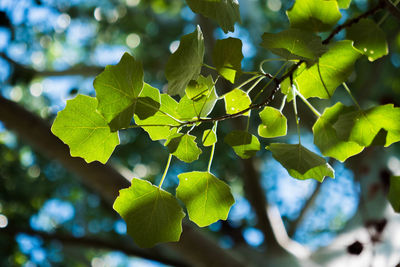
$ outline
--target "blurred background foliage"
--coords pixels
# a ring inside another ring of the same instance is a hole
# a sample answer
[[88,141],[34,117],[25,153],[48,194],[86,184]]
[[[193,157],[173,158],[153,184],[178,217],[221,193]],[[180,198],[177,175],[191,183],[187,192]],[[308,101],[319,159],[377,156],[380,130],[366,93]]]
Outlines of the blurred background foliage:
[[[93,78],[108,64],[116,64],[126,50],[143,62],[146,82],[162,90],[165,86],[164,67],[168,57],[178,47],[180,36],[193,31],[197,23],[201,24],[210,48],[214,40],[231,36],[242,39],[244,57],[243,68],[250,71],[255,70],[263,59],[275,57],[259,47],[262,32],[278,32],[289,26],[285,12],[294,1],[268,0],[256,0],[240,1],[243,24],[235,26],[235,32],[226,35],[213,23],[197,16],[180,0],[0,0],[0,95],[16,102],[51,123],[56,113],[65,106],[65,101],[80,93],[94,95]],[[46,159],[25,144],[0,123],[0,228],[0,266],[163,266],[155,261],[145,260],[97,243],[119,240],[132,246],[131,240],[125,236],[126,226],[115,212],[105,205],[97,194],[81,184],[72,173],[67,172],[58,162]],[[290,178],[284,169],[272,159],[269,152],[260,151],[254,161],[262,177],[261,182],[269,203],[277,206],[289,233],[295,240],[314,250],[330,244],[357,211],[361,198],[360,178],[349,164],[333,163],[337,178],[327,180],[321,185],[312,180],[300,181]],[[238,159],[226,144],[218,142],[212,171],[232,186],[236,201],[226,222],[218,222],[207,228],[223,248],[247,247],[259,250],[268,248],[268,240],[256,226],[257,218],[243,190],[243,166],[235,163]],[[389,16],[382,26],[387,35],[390,51],[389,55],[371,64],[366,58],[359,61],[349,83],[356,97],[363,106],[386,103],[400,104],[400,39],[399,22]],[[159,142],[151,142],[146,133],[138,129],[120,133],[121,142],[110,162],[126,176],[144,178],[157,183],[169,153]],[[379,168],[375,185],[384,190],[389,176],[400,173],[399,144],[385,150],[386,156],[383,164],[367,164],[368,168]],[[190,165],[175,161],[164,185],[172,192],[177,184],[176,174],[185,170],[205,169],[209,153],[203,153],[201,159]],[[300,104],[300,115],[302,123],[303,143],[314,151],[318,151],[312,142],[311,127],[314,121],[311,113]],[[353,0],[350,9],[342,11],[342,22],[364,11],[376,1]],[[347,104],[352,104],[343,90],[338,90],[332,100],[314,102],[319,110],[339,100]],[[220,125],[220,138],[235,126],[227,122]],[[275,62],[267,63],[265,69],[272,73],[281,66]],[[228,87],[222,83],[218,90],[221,96]],[[289,106],[284,112],[290,119],[292,112]],[[297,137],[288,135],[288,142],[295,142]],[[49,235],[36,235],[36,231],[44,232]],[[344,31],[337,37],[344,38]],[[206,63],[212,63],[206,55]]]

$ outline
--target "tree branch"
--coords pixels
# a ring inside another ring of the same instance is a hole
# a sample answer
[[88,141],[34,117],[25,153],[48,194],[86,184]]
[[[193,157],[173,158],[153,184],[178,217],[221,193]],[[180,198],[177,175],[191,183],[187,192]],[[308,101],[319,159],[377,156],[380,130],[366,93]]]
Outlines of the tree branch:
[[307,200],[298,217],[291,223],[288,231],[288,235],[292,238],[295,233],[295,232],[307,213],[307,212],[313,205],[320,191],[322,183],[317,183],[316,187],[313,192],[309,199]]
[[113,242],[107,240],[91,237],[76,237],[69,235],[58,233],[49,233],[40,231],[36,231],[28,228],[24,229],[17,229],[10,227],[6,227],[8,228],[0,230],[0,234],[1,233],[14,236],[20,233],[25,233],[31,235],[39,236],[41,238],[46,241],[57,240],[65,244],[69,244],[75,246],[84,246],[92,248],[110,250],[115,250],[120,251],[124,253],[129,256],[141,257],[142,258],[147,259],[174,266],[183,266],[181,267],[191,266],[180,260],[171,259],[171,258],[160,255],[156,249],[149,249],[145,250],[134,247],[126,244]]
[[[113,168],[109,164],[103,165],[98,162],[87,164],[83,159],[71,157],[67,146],[60,140],[51,133],[50,128],[46,122],[17,104],[0,96],[0,119],[4,124],[4,126],[16,134],[22,139],[50,159],[59,161],[65,168],[78,175],[82,178],[82,182],[99,194],[109,205],[110,209],[120,189],[129,187],[130,183],[120,174]],[[242,263],[227,251],[223,249],[215,242],[198,231],[194,230],[192,226],[184,224],[184,232],[179,243],[171,243],[163,245],[177,249],[181,256],[187,260],[193,265],[201,264],[207,266],[242,266],[246,265]]]
[[382,0],[380,1],[384,3],[386,9],[395,17],[400,20],[400,11],[393,3],[388,0]]
[[358,22],[360,20],[368,17],[375,14],[375,13],[384,8],[384,5],[382,1],[380,1],[376,6],[370,9],[358,16],[349,20],[343,24],[336,27],[331,33],[322,43],[326,45],[327,44],[333,39],[335,35],[336,35],[344,29],[350,27],[354,24]]
[[30,73],[32,77],[36,76],[37,77],[48,77],[55,76],[53,77],[62,76],[73,76],[77,75],[82,76],[95,76],[97,75],[104,70],[104,68],[95,66],[77,66],[61,71],[46,70],[42,71],[38,71],[36,70],[19,63],[9,57],[4,53],[0,52],[0,57],[1,57],[7,61],[16,68],[22,70],[26,73]]

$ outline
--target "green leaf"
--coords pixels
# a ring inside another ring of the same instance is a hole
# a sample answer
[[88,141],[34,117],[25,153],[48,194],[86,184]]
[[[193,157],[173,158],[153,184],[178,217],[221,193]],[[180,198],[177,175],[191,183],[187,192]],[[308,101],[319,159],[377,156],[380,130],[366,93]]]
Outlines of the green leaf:
[[347,107],[339,102],[333,106],[326,109],[322,115],[313,126],[314,142],[318,147],[323,155],[335,158],[340,161],[345,161],[346,159],[363,151],[364,147],[359,145],[355,142],[349,141],[345,141],[338,138],[334,125],[337,121],[340,115],[352,112],[357,109],[354,107]]
[[211,146],[217,142],[217,136],[214,129],[208,129],[203,132],[202,143],[203,141],[203,146]]
[[176,198],[169,193],[153,185],[147,181],[134,178],[131,182],[130,188],[120,190],[119,195],[115,201],[113,207],[121,216],[125,221],[127,225],[127,232],[132,237],[136,244],[143,248],[151,247],[158,243],[165,242],[174,242],[178,241],[182,232],[182,220],[185,215]]
[[292,28],[298,28],[311,31],[318,32],[328,31],[338,22],[341,17],[338,4],[336,1],[329,0],[296,0],[293,6],[287,13]]
[[[158,89],[145,85],[139,99],[136,111],[134,118],[136,124],[140,126],[148,133],[150,137],[153,141],[167,139],[172,134],[176,133],[177,128],[171,128],[171,126],[178,126],[181,124],[172,118],[178,117],[176,111],[178,104],[173,98],[168,95],[164,94],[160,95]],[[155,110],[158,105],[160,107],[152,116],[147,116]],[[143,118],[142,120],[140,116]],[[144,126],[149,125],[151,126]]]
[[200,75],[197,80],[191,80],[185,90],[187,97],[192,100],[197,100],[202,96],[207,96],[212,88],[214,87],[214,82],[212,76],[210,75],[206,77]]
[[345,82],[352,72],[356,61],[360,55],[353,47],[351,41],[346,40],[344,41],[337,42],[330,46],[328,51],[320,57],[319,62],[308,68],[307,69],[305,63],[295,72],[295,82],[300,93],[307,98],[311,97],[330,98],[333,94],[338,86]]
[[96,98],[94,98],[82,95],[78,95],[73,100],[68,100],[65,109],[59,112],[51,128],[52,133],[61,139],[66,144],[70,147],[71,156],[76,157],[81,157],[88,163],[96,160],[101,162],[106,163],[115,148],[119,143],[118,132],[111,132],[108,124],[104,117],[99,113],[96,110],[98,103]]
[[[233,90],[224,95],[226,113],[229,114],[234,114],[244,110],[248,108],[251,104],[252,103],[250,98],[247,93],[237,88]],[[250,111],[247,112],[242,114],[244,116],[248,116],[250,115]]]
[[388,195],[388,198],[395,212],[400,213],[400,176],[392,176],[390,179],[390,187]]
[[236,154],[240,157],[244,159],[248,159],[256,154],[256,152],[260,150],[260,145],[259,141],[256,136],[253,135],[245,131],[233,131],[226,135],[224,141],[224,142],[231,146],[234,150]]
[[307,149],[300,144],[291,144],[277,143],[273,143],[265,148],[272,152],[273,157],[285,167],[289,174],[293,177],[297,179],[303,180],[308,179],[314,179],[320,182],[322,182],[326,176],[334,178],[334,171],[330,165],[321,157]]
[[361,19],[359,22],[351,26],[347,31],[347,38],[354,41],[354,47],[360,51],[363,54],[368,57],[368,60],[372,62],[377,59],[388,54],[388,46],[385,35],[383,31],[373,20],[369,19]]
[[166,141],[165,146],[167,146],[171,154],[175,155],[179,159],[187,163],[193,162],[198,159],[202,151],[197,145],[195,141],[196,137],[188,134],[178,133],[170,136],[168,140]]
[[[215,90],[214,83],[211,76],[208,76],[208,78],[202,77],[204,76],[199,76],[198,83],[209,86],[206,91],[202,91],[202,93],[195,96],[191,99],[186,95],[182,97],[178,105],[177,110],[178,117],[182,120],[191,120],[194,118],[202,117],[206,117],[213,109],[215,104],[218,99],[218,97]],[[194,92],[194,90],[190,90],[192,95]]]
[[161,103],[159,90],[145,83],[142,91],[139,95],[137,102],[135,111],[135,115],[142,120],[143,120],[155,115],[160,108]]
[[226,34],[229,31],[234,32],[234,24],[237,22],[241,23],[239,8],[239,4],[237,0],[185,0],[193,12],[201,14],[206,17],[217,21],[219,25],[223,30]]
[[241,62],[243,58],[242,49],[242,44],[241,40],[234,38],[228,38],[221,40],[217,40],[212,54],[213,62],[219,74],[232,83],[234,83],[236,78],[241,74]]
[[143,87],[143,71],[142,64],[134,59],[131,55],[125,53],[118,64],[114,66],[108,65],[102,73],[98,75],[94,81],[94,86],[96,93],[96,97],[98,100],[98,106],[97,108],[110,125],[113,131],[128,127],[133,116],[137,99]]
[[350,6],[351,0],[337,0],[338,4],[340,9],[346,9]]
[[190,81],[191,80],[196,80],[200,73],[203,62],[204,52],[204,40],[203,35],[199,26],[197,26],[196,30],[192,33],[182,36],[178,49],[170,56],[166,65],[165,74],[168,81],[168,95],[178,95],[183,96],[186,88]]
[[315,35],[312,33],[298,29],[290,29],[275,34],[271,33],[264,33],[262,37],[262,41],[261,46],[271,51],[275,54],[289,60],[296,59],[294,60],[316,61],[327,49],[322,45],[322,41],[320,37]]
[[382,130],[386,131],[386,135],[384,138],[384,142],[385,148],[393,143],[400,141],[400,108],[395,108],[392,103],[387,105],[374,107],[367,110],[358,110],[340,115],[334,126],[339,138],[343,140],[356,142],[361,146],[370,146],[380,131]]
[[258,135],[265,138],[271,138],[275,137],[284,136],[287,134],[287,120],[285,116],[279,110],[272,107],[265,107],[263,111],[259,113],[259,115],[262,121],[258,128]]
[[177,188],[176,193],[178,198],[183,201],[188,211],[189,219],[197,224],[198,226],[203,227],[207,226],[219,220],[226,220],[231,207],[235,202],[229,186],[209,172],[190,172],[178,175],[179,181],[179,185]]

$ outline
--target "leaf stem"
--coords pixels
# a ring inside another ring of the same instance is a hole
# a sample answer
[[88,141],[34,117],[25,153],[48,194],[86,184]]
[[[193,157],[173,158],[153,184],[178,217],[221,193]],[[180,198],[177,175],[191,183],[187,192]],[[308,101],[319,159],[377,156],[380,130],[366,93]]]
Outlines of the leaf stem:
[[266,76],[262,76],[256,81],[255,81],[253,85],[247,90],[247,94],[248,94],[262,81],[265,77]]
[[215,143],[212,145],[210,157],[208,165],[208,171],[209,173],[211,169],[211,165],[212,163],[215,150]]
[[265,59],[262,61],[261,62],[259,65],[259,70],[260,68],[261,73],[266,74],[266,73],[263,68],[263,65],[268,62],[279,61],[287,61],[286,59],[280,58],[271,58],[269,59]]
[[172,157],[172,154],[169,154],[168,160],[166,166],[162,177],[160,183],[158,187],[161,188],[164,181],[170,165]]
[[318,111],[304,96],[294,88],[295,92],[296,90],[296,95],[300,97],[302,100],[310,109],[318,118],[322,116],[321,115]]
[[297,109],[297,104],[296,100],[297,94],[296,90],[293,84],[292,85],[293,101],[293,105],[295,117],[297,128],[297,130],[299,143],[300,145],[301,143],[300,126],[299,121]]
[[361,108],[359,104],[352,94],[349,88],[345,82],[344,81],[343,85],[345,89],[348,93],[352,99],[353,102],[355,103],[359,110],[361,110]]
[[287,95],[283,95],[285,96],[283,97],[281,105],[279,111],[282,112],[284,108],[286,103]]
[[205,63],[203,63],[203,66],[212,70],[217,71],[217,69],[216,68],[209,65]]
[[253,101],[254,103],[258,98],[269,85],[274,81],[275,81],[276,78],[279,74],[284,68],[288,63],[289,62],[285,62],[281,67],[269,81],[260,91],[255,97]]
[[262,75],[256,75],[254,76],[243,82],[243,83],[236,87],[238,89],[242,88],[244,86],[254,80],[260,77]]

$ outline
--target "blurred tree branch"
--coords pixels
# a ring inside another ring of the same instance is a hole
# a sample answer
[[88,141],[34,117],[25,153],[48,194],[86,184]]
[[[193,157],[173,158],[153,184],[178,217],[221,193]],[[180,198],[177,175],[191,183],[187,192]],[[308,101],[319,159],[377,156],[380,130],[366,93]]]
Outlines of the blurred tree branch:
[[83,76],[96,76],[104,70],[104,67],[92,66],[77,65],[68,69],[60,71],[50,70],[38,71],[30,67],[24,65],[14,60],[4,53],[0,52],[0,56],[7,61],[13,66],[15,70],[14,72],[18,74],[24,73],[31,78],[36,77],[40,77],[63,76],[72,76],[76,75]]
[[29,235],[38,236],[44,240],[47,241],[57,240],[61,242],[65,245],[81,246],[85,246],[91,248],[103,249],[108,250],[115,250],[120,251],[124,253],[129,256],[133,256],[156,261],[166,264],[174,266],[189,266],[188,264],[180,260],[173,259],[160,254],[158,248],[150,249],[140,249],[124,243],[118,242],[118,243],[108,240],[91,237],[75,237],[70,235],[59,233],[49,233],[41,231],[36,231],[28,228],[24,229],[17,229],[12,227],[8,227],[5,229],[0,230],[0,233],[14,236],[20,233],[24,233]]
[[317,184],[313,192],[309,198],[306,202],[304,206],[300,212],[299,216],[291,223],[288,232],[288,234],[291,238],[294,235],[299,225],[300,225],[308,211],[313,205],[320,191],[322,184],[323,183],[317,183]]

